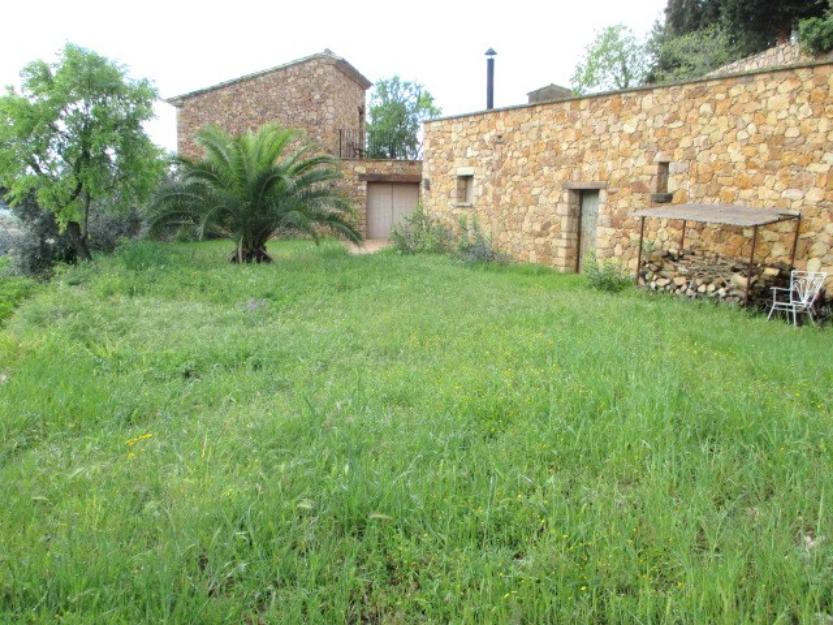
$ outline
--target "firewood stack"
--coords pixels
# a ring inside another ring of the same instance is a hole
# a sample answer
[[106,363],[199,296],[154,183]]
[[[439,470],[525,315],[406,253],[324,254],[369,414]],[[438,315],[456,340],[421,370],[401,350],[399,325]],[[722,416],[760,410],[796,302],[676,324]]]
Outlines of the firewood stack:
[[[652,290],[663,291],[691,298],[709,298],[740,305],[744,302],[747,281],[748,263],[709,252],[686,250],[654,251],[644,260],[640,269],[640,284]],[[781,262],[768,265],[754,264],[752,268],[750,292],[750,306],[767,310],[772,300],[771,286],[785,287],[789,285],[789,267]]]

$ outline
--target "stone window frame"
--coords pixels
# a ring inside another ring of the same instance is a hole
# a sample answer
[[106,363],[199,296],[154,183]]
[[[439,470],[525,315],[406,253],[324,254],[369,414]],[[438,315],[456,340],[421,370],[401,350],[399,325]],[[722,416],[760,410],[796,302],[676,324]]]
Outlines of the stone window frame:
[[654,203],[659,204],[670,203],[673,199],[673,193],[669,192],[670,170],[671,160],[661,153],[656,156],[654,160],[656,167],[656,174],[654,182],[654,192],[650,194],[650,200]]
[[457,168],[456,175],[456,188],[454,205],[458,207],[472,207],[474,194],[474,168],[469,167]]

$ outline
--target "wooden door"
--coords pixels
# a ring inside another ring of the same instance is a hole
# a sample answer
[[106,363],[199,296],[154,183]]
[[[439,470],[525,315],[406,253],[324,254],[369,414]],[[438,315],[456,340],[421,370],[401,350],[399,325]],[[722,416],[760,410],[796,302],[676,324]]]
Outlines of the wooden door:
[[578,263],[579,271],[583,273],[584,267],[584,263],[588,255],[596,253],[596,241],[599,205],[599,193],[597,190],[581,191],[580,204],[580,221],[579,230]]
[[419,198],[419,184],[401,183],[367,183],[367,239],[388,239],[393,228],[406,216],[411,214],[416,208]]

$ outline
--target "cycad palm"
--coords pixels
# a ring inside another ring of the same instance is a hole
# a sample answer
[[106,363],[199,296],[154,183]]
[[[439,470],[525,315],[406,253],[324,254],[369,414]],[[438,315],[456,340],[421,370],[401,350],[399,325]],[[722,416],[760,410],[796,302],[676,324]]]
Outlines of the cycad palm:
[[317,241],[322,230],[329,230],[358,242],[361,236],[349,220],[350,208],[348,201],[333,185],[341,176],[332,157],[315,153],[310,143],[293,149],[293,142],[299,137],[295,132],[270,123],[257,130],[234,137],[217,127],[208,125],[198,133],[197,141],[205,151],[205,159],[198,161],[180,159],[181,169],[179,177],[162,187],[156,197],[152,228],[156,230],[175,224],[197,225],[201,237],[208,232],[231,238],[236,244],[233,262],[270,262],[271,258],[266,251],[266,243],[278,229],[292,229],[307,233]]

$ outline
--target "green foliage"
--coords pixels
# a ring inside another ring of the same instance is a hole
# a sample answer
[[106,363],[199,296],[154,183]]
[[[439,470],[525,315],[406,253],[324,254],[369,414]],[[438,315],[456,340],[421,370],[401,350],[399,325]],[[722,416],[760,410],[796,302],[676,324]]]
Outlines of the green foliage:
[[[653,58],[649,79],[652,82],[671,79],[696,77],[735,60],[764,50],[775,44],[779,38],[787,37],[795,25],[805,18],[820,17],[824,12],[826,0],[668,0],[665,12],[665,20],[655,26],[649,45]],[[810,29],[818,28],[819,24],[813,24]]]
[[381,79],[374,85],[370,99],[369,118],[367,127],[368,155],[372,158],[394,158],[417,159],[421,158],[421,147],[420,132],[422,122],[426,119],[438,116],[442,111],[435,105],[433,97],[421,84],[414,82],[402,81],[398,75],[388,79]]
[[633,280],[625,273],[620,264],[614,259],[607,259],[601,262],[596,258],[595,254],[589,254],[585,260],[583,267],[587,282],[594,289],[611,293],[619,293],[633,284]]
[[459,222],[460,228],[460,237],[457,244],[457,256],[466,263],[493,263],[504,264],[509,262],[508,257],[494,249],[490,239],[482,230],[476,217],[469,218],[461,217]]
[[644,79],[649,64],[645,46],[638,42],[632,31],[623,24],[607,27],[597,34],[594,40],[587,48],[583,59],[576,67],[570,84],[577,95],[591,92],[624,89],[640,85]]
[[710,26],[703,29],[689,32],[678,36],[667,36],[661,30],[656,30],[648,45],[655,62],[649,77],[651,82],[663,82],[693,78],[702,76],[738,58],[738,52],[728,32],[718,26]]
[[151,233],[196,227],[202,237],[209,233],[231,239],[235,242],[234,262],[269,262],[271,258],[266,251],[266,242],[281,228],[291,228],[317,239],[321,228],[359,242],[361,236],[350,221],[350,204],[334,185],[340,176],[335,159],[316,153],[312,143],[293,148],[298,138],[297,132],[267,123],[258,130],[233,137],[217,126],[204,127],[198,134],[197,141],[206,153],[202,161],[181,160],[180,175],[161,187],[153,203]]
[[426,212],[420,203],[413,213],[402,220],[391,232],[391,241],[395,250],[405,254],[428,253],[444,253],[451,250],[453,235],[447,227]]
[[440,255],[347,255],[336,243],[279,242],[270,246],[279,263],[231,268],[221,256],[225,243],[151,244],[166,266],[129,270],[118,256],[68,268],[19,306],[0,334],[0,481],[5,489],[0,515],[0,623],[221,625],[227,623],[331,624],[335,623],[576,624],[814,624],[830,613],[833,516],[829,515],[832,429],[826,380],[833,379],[833,333],[767,321],[728,309],[631,291],[602,298],[577,276],[515,265],[477,272]]
[[831,0],[830,8],[824,17],[813,17],[803,20],[799,24],[799,40],[804,51],[811,54],[818,55],[830,52],[833,48],[833,0]]
[[87,242],[89,215],[104,197],[117,208],[141,203],[156,186],[164,168],[160,150],[154,146],[145,133],[143,123],[153,117],[152,105],[158,94],[148,81],[128,79],[124,69],[100,55],[68,43],[57,62],[51,65],[37,60],[23,68],[21,93],[11,90],[0,99],[0,186],[9,189],[12,204],[19,203],[34,194],[41,208],[53,213],[61,226],[67,226],[80,257],[89,258]]
[[53,213],[42,210],[31,195],[14,205],[12,212],[19,219],[21,226],[21,234],[16,237],[10,250],[11,268],[15,273],[26,276],[45,277],[50,274],[55,264],[60,262],[71,263],[76,261],[76,252],[68,235],[61,232]]
[[788,38],[794,26],[804,19],[823,15],[828,4],[828,0],[720,0],[720,15],[721,25],[731,33],[738,46],[740,56],[746,56],[766,49],[774,45],[780,37]]

